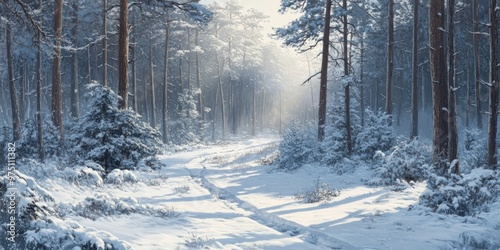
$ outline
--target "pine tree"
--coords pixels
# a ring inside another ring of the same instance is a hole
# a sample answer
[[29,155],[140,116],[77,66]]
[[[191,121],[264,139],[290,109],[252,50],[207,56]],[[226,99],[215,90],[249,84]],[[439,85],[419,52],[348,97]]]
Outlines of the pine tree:
[[447,114],[443,108],[447,107],[448,94],[446,78],[446,66],[444,46],[444,33],[441,28],[444,27],[444,0],[437,0],[430,2],[429,15],[429,42],[430,46],[429,50],[430,56],[431,75],[433,99],[433,151],[433,159],[439,170],[445,173],[446,169],[446,165],[448,145],[448,131]]
[[61,51],[62,27],[62,22],[63,0],[55,0],[54,8],[54,52],[53,56],[52,79],[52,121],[55,126],[59,129],[62,141],[64,138],[64,130],[62,118],[62,92],[61,69]]
[[487,163],[490,168],[495,169],[497,168],[497,129],[499,93],[498,59],[498,31],[497,8],[498,8],[496,0],[489,0],[489,23],[490,57],[490,88],[489,111],[488,136],[488,152]]

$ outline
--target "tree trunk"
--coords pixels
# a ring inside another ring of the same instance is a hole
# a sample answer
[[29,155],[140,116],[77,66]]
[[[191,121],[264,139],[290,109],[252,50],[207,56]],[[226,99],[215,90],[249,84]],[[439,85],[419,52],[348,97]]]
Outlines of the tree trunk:
[[[411,123],[410,138],[415,139],[418,135],[418,76],[417,78],[418,70],[418,18],[419,0],[414,0],[413,9],[413,18],[414,16],[413,25],[413,35],[412,58],[412,94],[411,103],[412,101],[411,108]],[[421,95],[424,95],[423,91]]]
[[216,113],[218,104],[219,86],[220,85],[217,85],[217,89],[215,94],[214,97],[215,97],[214,102],[213,117],[212,135],[212,141],[215,141],[216,122]]
[[432,86],[433,102],[433,160],[439,170],[441,170],[443,174],[446,173],[447,168],[446,159],[447,161],[448,139],[448,134],[447,113],[442,109],[446,108],[448,98],[447,96],[448,92],[446,80],[446,66],[444,46],[444,33],[442,29],[444,26],[444,0],[436,0],[431,2],[430,1],[429,16],[429,41],[430,47],[429,51],[430,55],[430,65]]
[[256,83],[255,78],[252,82],[252,136],[255,136],[256,132]]
[[490,110],[489,114],[488,141],[488,150],[487,163],[490,168],[495,169],[497,168],[497,145],[496,147],[497,129],[498,103],[499,99],[498,66],[498,26],[496,14],[496,10],[497,6],[496,4],[497,0],[489,0],[490,5],[489,8],[489,12],[490,36],[489,34],[490,42],[490,85],[491,83],[490,92],[489,108]]
[[[107,50],[108,52],[107,45],[108,40],[107,33],[107,9],[108,7],[107,0],[103,0],[103,31],[102,52],[102,65],[103,71],[102,82],[103,86],[107,86]],[[121,18],[120,20],[120,25],[121,23]],[[121,33],[120,36],[121,38]]]
[[148,97],[147,80],[148,82],[147,70],[145,69],[144,68],[142,72],[143,76],[143,109],[145,120],[145,121],[150,122],[149,110]]
[[[200,66],[199,55],[200,53],[197,49],[196,54],[196,59],[195,57],[196,63],[196,77],[198,92],[198,110],[200,114],[201,118],[201,122],[205,120],[205,114],[203,110],[203,100],[201,84],[200,70]],[[199,45],[199,31],[200,30],[196,29],[195,38],[196,47],[200,46]]]
[[282,132],[282,97],[281,88],[279,91],[279,133],[281,136]]
[[380,104],[380,99],[379,101],[380,95],[380,87],[378,81],[376,81],[375,86],[375,110],[379,110]]
[[326,109],[327,99],[327,86],[328,68],[328,64],[330,33],[330,24],[332,4],[332,0],[327,0],[326,2],[324,32],[323,37],[322,60],[321,70],[320,91],[319,103],[318,120],[318,140],[322,141],[325,137]]
[[26,94],[25,87],[25,83],[27,76],[26,77],[27,66],[25,61],[25,65],[20,66],[20,72],[21,78],[19,81],[19,110],[20,122],[23,123],[25,119],[25,113],[26,107],[25,102],[26,104],[25,98]]
[[[347,153],[350,155],[352,152],[353,145],[351,133],[350,108],[350,87],[348,82],[344,88],[345,94],[345,117],[346,135]],[[348,41],[348,33],[347,10],[347,0],[343,0],[343,9],[345,10],[345,14],[343,17],[343,47],[344,53],[343,51],[344,57],[344,75],[349,77],[350,73],[348,61],[348,53],[347,49]]]
[[90,84],[92,80],[91,77],[91,61],[90,50],[91,46],[88,46],[87,49],[87,60],[88,76],[88,83]]
[[[183,76],[182,66],[183,62],[182,57],[182,55],[179,55],[179,62],[178,66],[179,76],[179,83],[180,89],[179,93],[183,93],[184,88],[183,83],[182,74]],[[179,46],[179,51],[182,51],[182,43],[180,43]]]
[[364,44],[364,33],[363,31],[360,35],[360,63],[360,84],[359,88],[360,94],[360,109],[361,127],[363,128],[365,124],[365,115],[364,117],[365,111],[365,106],[364,101],[365,103],[364,94],[364,82],[363,78],[364,74],[364,49],[365,51]]
[[[133,94],[133,108],[136,113],[139,113],[138,107],[137,88],[137,76],[136,57],[136,52],[137,48],[136,41],[135,36],[136,38],[135,32],[132,38],[132,46],[133,46],[131,55],[132,57],[132,70]],[[135,16],[132,12],[132,26],[135,26]]]
[[[232,59],[230,55],[228,58],[228,67],[229,71],[228,80],[229,84],[228,105],[229,121],[231,125],[231,134],[236,134],[236,130],[235,121],[236,123],[235,114],[235,102],[234,98],[235,88],[235,82],[233,78],[234,78],[232,72]],[[232,41],[233,40],[229,39],[228,44],[228,54],[231,55],[232,51]]]
[[[448,0],[448,10],[447,17],[448,33],[447,39],[448,49],[447,53],[448,59],[448,71],[447,75],[448,79],[448,123],[448,162],[452,162],[458,158],[458,137],[456,113],[455,86],[455,64],[454,31],[454,24],[455,0]],[[458,167],[453,171],[458,175]]]
[[149,37],[149,55],[150,71],[151,91],[151,127],[156,128],[156,109],[155,84],[154,77],[153,50],[153,46],[151,34],[150,32]]
[[54,51],[53,58],[52,81],[52,120],[53,124],[59,129],[60,136],[62,141],[64,138],[64,129],[62,121],[62,94],[61,71],[61,49],[62,27],[62,20],[63,0],[55,0],[54,8]]
[[[222,82],[221,75],[221,65],[219,55],[217,51],[215,55],[216,57],[217,74],[218,84],[218,88],[220,100],[221,110],[222,124],[221,122],[222,128],[222,139],[225,139],[225,125],[226,121],[225,114],[225,110],[224,99]],[[215,28],[216,33],[215,35],[216,39],[218,38],[218,34],[219,28],[217,25]],[[215,116],[214,118],[214,125],[215,123]]]
[[475,98],[477,122],[477,127],[481,130],[483,126],[482,123],[481,93],[480,70],[480,63],[479,40],[479,29],[478,6],[478,0],[473,0],[473,43],[474,53],[475,75]]
[[70,116],[73,118],[78,118],[80,114],[79,113],[79,93],[78,86],[79,88],[78,65],[78,51],[77,47],[78,43],[78,1],[75,0],[72,5],[73,10],[74,14],[73,19],[73,46],[74,48],[72,52],[72,72],[71,91],[70,95],[71,103]]
[[422,105],[422,113],[425,113],[426,104],[425,91],[425,85],[424,72],[424,68],[423,66],[419,69],[421,69],[421,78],[422,94],[422,99],[421,97]]
[[15,82],[13,62],[12,53],[12,43],[13,37],[11,28],[10,23],[10,15],[8,15],[9,20],[6,24],[6,47],[8,70],[9,84],[9,88],[11,103],[12,118],[13,136],[13,141],[17,141],[21,139],[20,117],[19,110],[19,106],[17,96],[16,86]]
[[128,48],[129,44],[128,29],[128,0],[120,0],[120,6],[119,43],[119,50],[118,61],[119,67],[118,71],[119,75],[119,82],[118,93],[121,98],[119,101],[119,108],[123,109],[127,109],[128,99]]
[[163,131],[163,141],[164,143],[168,143],[169,138],[168,125],[168,63],[169,55],[168,51],[169,47],[169,20],[167,20],[167,22],[165,32],[166,33],[165,38],[165,42],[164,63],[164,77],[163,82],[164,86],[163,91],[162,113]]
[[394,0],[389,0],[388,5],[388,27],[387,60],[387,65],[386,88],[386,99],[385,108],[386,112],[390,117],[389,122],[389,126],[392,126],[392,116],[393,112],[392,101],[393,77],[394,62]]
[[187,31],[187,48],[188,52],[187,59],[187,67],[188,65],[187,74],[187,88],[190,95],[191,93],[190,94],[191,89],[191,60],[192,62],[191,53],[190,48],[191,50],[191,43],[190,45],[191,40],[191,36],[190,29],[188,26]]
[[43,138],[43,125],[42,102],[42,67],[43,69],[42,60],[41,37],[39,30],[37,33],[37,91],[37,133],[38,151],[39,159],[43,162],[45,158],[45,154]]
[[[469,68],[470,64],[468,63],[467,62],[466,73],[467,77],[466,84],[467,82],[466,101],[466,118],[465,125],[468,130],[470,127],[470,108],[471,104],[470,89],[470,66]],[[468,50],[467,49],[467,54],[466,58],[470,58],[470,54]]]
[[260,132],[264,131],[263,130],[263,121],[265,110],[265,99],[266,95],[264,94],[267,94],[263,91],[262,93],[261,106],[260,125]]

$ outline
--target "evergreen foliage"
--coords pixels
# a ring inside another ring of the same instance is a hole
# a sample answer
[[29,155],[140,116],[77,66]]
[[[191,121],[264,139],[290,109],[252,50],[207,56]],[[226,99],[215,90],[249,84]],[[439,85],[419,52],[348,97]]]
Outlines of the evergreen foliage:
[[405,141],[400,142],[395,146],[386,154],[382,151],[378,151],[376,158],[380,161],[375,170],[375,176],[381,178],[379,179],[372,180],[370,184],[374,184],[391,185],[398,184],[404,181],[408,183],[426,180],[431,163],[431,155],[430,148],[427,148],[417,140],[413,140],[409,142]]
[[87,113],[76,123],[70,128],[68,139],[70,147],[69,152],[72,161],[81,163],[87,161],[92,161],[98,163],[105,169],[106,173],[110,172],[114,169],[132,169],[136,167],[140,160],[149,157],[153,157],[161,151],[162,145],[159,132],[145,123],[141,121],[140,116],[130,110],[122,110],[118,108],[118,97],[110,88],[94,83],[88,86],[88,92],[87,96],[90,100]]
[[[20,156],[17,158],[29,158],[34,156],[38,154],[38,132],[37,128],[38,126],[36,120],[27,120],[22,128],[22,137],[16,144],[16,153]],[[61,154],[64,149],[61,143],[59,131],[57,129],[50,121],[44,120],[43,129],[43,140],[46,158],[54,157]]]
[[13,142],[12,137],[12,128],[8,127],[3,127],[1,128],[0,129],[0,153],[2,154],[0,157],[0,164],[3,166],[7,161],[7,149],[8,143],[12,143]]
[[428,181],[428,190],[421,195],[420,200],[420,204],[429,207],[438,213],[451,214],[462,216],[474,215],[481,211],[486,211],[489,205],[499,198],[500,190],[500,176],[497,171],[481,168],[473,170],[468,174],[462,176],[452,175],[450,179],[436,174],[431,174]]
[[284,133],[283,138],[279,145],[279,156],[277,161],[277,165],[279,169],[290,171],[300,168],[304,164],[311,162],[314,158],[313,156],[317,149],[317,142],[314,134],[311,130],[301,125],[296,122],[293,122],[290,127],[286,129]]
[[[339,94],[339,98],[333,101],[329,108],[327,115],[327,122],[325,130],[325,139],[321,142],[321,146],[319,149],[318,156],[322,162],[330,166],[333,166],[344,158],[349,156],[347,146],[347,132],[345,126],[345,111],[344,98],[343,94]],[[352,139],[355,143],[357,137],[361,130],[359,114],[355,109],[351,109],[351,123]],[[354,145],[354,149],[359,145]],[[357,105],[353,102],[353,106]]]
[[360,156],[362,158],[367,160],[372,158],[377,151],[385,152],[392,148],[396,141],[396,136],[393,127],[388,125],[391,118],[389,115],[381,111],[375,112],[369,109],[365,109],[365,127],[360,131],[356,137],[356,145],[355,150]]
[[[107,233],[85,228],[76,222],[62,220],[56,212],[54,208],[54,198],[32,178],[15,170],[10,172],[9,176],[3,175],[0,176],[0,190],[1,204],[0,213],[7,214],[8,203],[10,200],[12,189],[7,188],[15,188],[16,205],[16,236],[15,240],[17,249],[121,249],[132,249],[129,245]],[[0,238],[0,245],[4,246],[8,246],[6,237]],[[3,226],[0,229],[1,235],[8,235]],[[2,217],[2,224],[9,223],[3,219],[7,217]],[[9,184],[14,182],[14,186]]]
[[205,125],[200,119],[200,114],[197,107],[197,101],[194,99],[197,98],[197,93],[189,90],[184,90],[183,94],[180,94],[178,98],[177,119],[172,123],[173,133],[171,133],[173,142],[180,145],[198,143],[202,141],[203,135],[205,129]]

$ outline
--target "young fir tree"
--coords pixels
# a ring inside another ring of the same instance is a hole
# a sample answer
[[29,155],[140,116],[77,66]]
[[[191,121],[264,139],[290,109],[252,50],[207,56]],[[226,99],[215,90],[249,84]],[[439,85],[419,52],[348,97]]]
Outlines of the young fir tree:
[[78,122],[71,127],[68,140],[70,144],[70,148],[69,152],[74,161],[83,162],[90,160],[99,164],[103,167],[107,173],[117,168],[122,169],[133,169],[140,161],[149,157],[153,157],[160,152],[162,144],[160,139],[161,135],[158,131],[142,121],[140,116],[134,112],[127,109],[123,110],[118,107],[118,101],[119,97],[108,87],[94,83],[89,85],[86,96],[89,100],[88,112],[80,118]]

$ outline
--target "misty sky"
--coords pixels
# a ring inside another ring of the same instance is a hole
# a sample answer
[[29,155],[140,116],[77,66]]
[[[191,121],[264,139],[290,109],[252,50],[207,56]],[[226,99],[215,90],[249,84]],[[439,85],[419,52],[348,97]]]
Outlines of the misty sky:
[[[293,19],[294,15],[288,13],[284,15],[278,12],[280,5],[281,0],[238,0],[239,4],[243,6],[246,9],[254,8],[262,12],[269,17],[269,22],[264,25],[266,33],[272,33],[272,27],[282,27],[289,23]],[[217,2],[222,4],[228,1],[226,0],[201,0],[200,2],[204,4],[208,4],[213,2]]]

